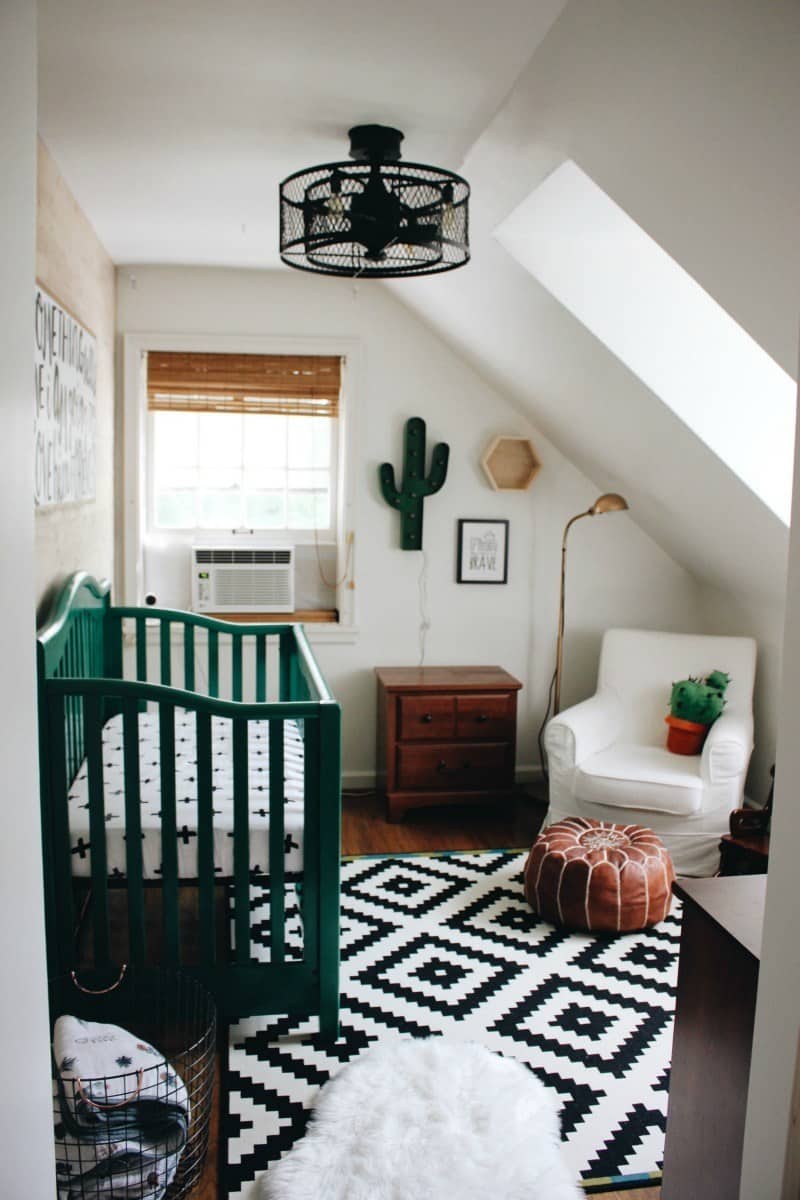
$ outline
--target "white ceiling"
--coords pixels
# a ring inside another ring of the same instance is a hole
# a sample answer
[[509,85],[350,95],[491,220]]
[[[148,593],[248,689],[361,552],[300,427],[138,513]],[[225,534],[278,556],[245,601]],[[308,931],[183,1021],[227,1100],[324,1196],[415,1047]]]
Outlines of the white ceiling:
[[277,188],[282,177],[306,165],[348,157],[347,128],[362,121],[392,124],[405,131],[404,157],[457,169],[468,150],[501,105],[513,84],[567,0],[501,0],[479,5],[457,0],[407,0],[402,4],[361,0],[290,2],[286,0],[125,0],[39,0],[39,130],[68,184],[114,261],[271,267],[277,264]]

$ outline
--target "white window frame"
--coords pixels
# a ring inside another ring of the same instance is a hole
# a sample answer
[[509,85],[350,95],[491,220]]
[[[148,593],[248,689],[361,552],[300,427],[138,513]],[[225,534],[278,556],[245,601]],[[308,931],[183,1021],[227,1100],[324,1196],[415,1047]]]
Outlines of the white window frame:
[[[353,640],[357,634],[355,572],[356,565],[355,494],[355,472],[361,367],[361,345],[355,338],[138,333],[123,335],[123,397],[117,433],[117,463],[121,478],[121,517],[118,530],[122,541],[122,552],[117,561],[116,593],[128,605],[141,605],[144,600],[143,577],[144,539],[148,529],[148,507],[151,503],[147,466],[152,448],[151,423],[147,409],[146,355],[152,351],[169,351],[254,354],[334,355],[342,358],[342,380],[336,442],[335,485],[336,528],[334,534],[320,535],[319,545],[336,545],[336,606],[339,612],[339,623],[309,625],[305,629],[313,642]],[[314,544],[314,530],[262,531],[270,540],[290,544]],[[161,531],[179,542],[190,543],[197,539],[198,530]],[[220,538],[221,530],[208,531],[208,537]]]

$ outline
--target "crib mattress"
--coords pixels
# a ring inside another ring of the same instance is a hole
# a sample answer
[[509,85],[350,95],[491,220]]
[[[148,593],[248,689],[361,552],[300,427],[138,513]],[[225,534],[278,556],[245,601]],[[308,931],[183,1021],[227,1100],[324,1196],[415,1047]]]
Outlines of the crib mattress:
[[[195,714],[182,708],[175,708],[175,773],[179,877],[186,879],[197,878],[197,764]],[[139,715],[139,752],[143,869],[144,879],[161,878],[161,807],[158,714],[146,712]],[[212,773],[214,861],[217,878],[233,875],[233,758],[231,721],[212,718]],[[112,717],[103,728],[103,769],[108,875],[122,879],[126,872],[125,807],[122,716]],[[269,872],[269,721],[248,723],[248,749],[250,868],[258,874]],[[301,871],[303,858],[304,768],[303,742],[296,722],[284,720],[284,861],[286,872]],[[73,876],[89,876],[91,869],[87,765],[84,761],[68,794],[68,805]]]

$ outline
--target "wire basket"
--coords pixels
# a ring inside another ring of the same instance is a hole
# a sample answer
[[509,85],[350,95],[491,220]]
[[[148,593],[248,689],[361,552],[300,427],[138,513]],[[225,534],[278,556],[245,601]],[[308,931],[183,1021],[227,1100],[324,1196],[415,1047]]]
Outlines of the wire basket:
[[[212,997],[195,979],[176,971],[124,968],[107,981],[93,974],[91,986],[74,972],[50,983],[50,1007],[53,1030],[58,1017],[76,1018],[66,1026],[75,1032],[75,1056],[54,1063],[53,1098],[58,1198],[64,1200],[175,1200],[188,1196],[202,1175],[207,1149],[214,1085],[216,1038],[216,1008]],[[113,1061],[123,1067],[119,1074],[89,1077],[79,1074],[82,1044],[112,1040],[109,1034],[81,1025],[87,1022],[118,1026],[131,1035],[130,1048],[122,1041],[123,1054]]]

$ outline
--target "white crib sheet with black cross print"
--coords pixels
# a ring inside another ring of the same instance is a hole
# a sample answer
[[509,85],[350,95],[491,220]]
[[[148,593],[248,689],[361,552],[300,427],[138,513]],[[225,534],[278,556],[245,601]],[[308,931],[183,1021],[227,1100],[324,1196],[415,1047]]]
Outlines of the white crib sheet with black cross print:
[[[197,787],[196,714],[179,707],[175,709],[175,787],[179,877],[187,879],[197,878]],[[157,713],[146,712],[139,715],[139,749],[143,874],[145,879],[161,878],[161,803],[159,725]],[[216,878],[233,876],[233,753],[231,721],[212,718],[212,788],[214,861]],[[107,865],[110,877],[125,877],[126,866],[124,766],[122,719],[118,714],[104,725],[102,747]],[[255,874],[269,872],[269,721],[248,722],[248,754],[250,867]],[[287,872],[301,871],[303,859],[304,765],[303,742],[295,720],[284,720],[284,864]],[[84,760],[69,792],[68,805],[73,876],[89,876],[91,868],[91,850],[87,764]]]

